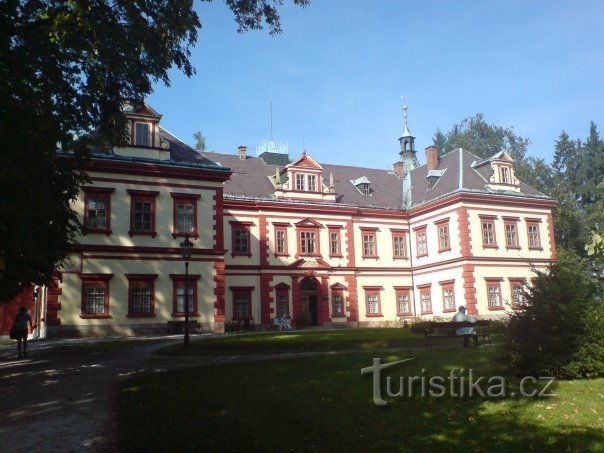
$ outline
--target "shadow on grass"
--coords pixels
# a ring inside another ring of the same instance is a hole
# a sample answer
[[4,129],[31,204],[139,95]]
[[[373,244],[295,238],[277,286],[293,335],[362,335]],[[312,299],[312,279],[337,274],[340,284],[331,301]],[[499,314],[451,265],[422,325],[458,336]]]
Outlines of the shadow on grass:
[[125,383],[120,390],[120,448],[124,451],[156,451],[166,449],[182,451],[286,450],[291,451],[366,451],[378,449],[402,451],[450,451],[463,449],[470,451],[511,451],[522,449],[541,451],[599,451],[604,445],[601,414],[596,414],[603,397],[596,394],[603,380],[554,384],[556,396],[545,399],[510,397],[520,382],[506,379],[506,397],[496,398],[442,396],[438,398],[415,393],[411,396],[389,396],[382,387],[387,406],[376,406],[373,402],[372,376],[361,376],[360,369],[371,365],[374,357],[380,357],[382,362],[414,357],[413,361],[391,367],[382,376],[382,386],[390,376],[394,392],[401,377],[418,376],[448,376],[451,371],[469,370],[486,377],[502,375],[504,368],[494,360],[495,348],[475,351],[451,350],[412,350],[399,353],[357,353],[332,356],[239,363],[147,375]]

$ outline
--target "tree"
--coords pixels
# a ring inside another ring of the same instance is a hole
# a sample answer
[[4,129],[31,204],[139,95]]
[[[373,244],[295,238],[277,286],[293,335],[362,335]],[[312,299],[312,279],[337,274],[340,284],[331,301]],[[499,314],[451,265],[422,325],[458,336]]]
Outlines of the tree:
[[197,132],[192,135],[196,142],[194,146],[196,150],[201,152],[205,151],[206,147],[206,145],[205,138],[201,132],[202,131]]
[[513,159],[518,162],[522,162],[525,157],[527,148],[530,143],[528,139],[516,135],[512,128],[505,128],[492,124],[488,124],[485,120],[483,114],[478,113],[473,117],[468,117],[458,124],[453,125],[450,131],[444,134],[439,129],[435,134],[434,139],[435,143],[440,143],[447,152],[461,147],[483,158],[488,158],[501,151],[505,151]]
[[[160,82],[169,85],[168,69],[175,66],[187,76],[192,76],[195,71],[189,60],[191,47],[195,44],[200,22],[191,0],[115,0],[108,2],[41,0],[6,0],[0,7],[0,141],[5,146],[0,163],[0,301],[8,301],[31,282],[46,283],[75,241],[78,230],[77,217],[70,204],[78,196],[78,188],[86,177],[75,170],[82,159],[87,159],[89,147],[101,141],[121,146],[126,140],[125,119],[121,109],[125,100],[139,105],[151,91],[153,83]],[[233,11],[240,32],[267,27],[271,35],[281,31],[277,7],[283,4],[282,0],[227,0],[227,6]],[[55,159],[58,143],[65,159]],[[292,0],[295,5],[306,6],[309,0]]]

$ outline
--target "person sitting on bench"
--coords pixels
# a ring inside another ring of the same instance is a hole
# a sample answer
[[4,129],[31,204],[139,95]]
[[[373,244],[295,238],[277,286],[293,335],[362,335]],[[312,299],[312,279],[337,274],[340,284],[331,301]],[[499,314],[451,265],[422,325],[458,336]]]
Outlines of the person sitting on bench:
[[284,315],[280,315],[275,318],[274,324],[280,329],[278,330],[286,330],[291,329],[291,325],[289,321],[286,319]]
[[[456,335],[463,336],[463,347],[468,349],[469,345],[469,337],[472,336],[474,344],[477,348],[478,344],[478,336],[476,335],[473,327],[464,327],[456,329]],[[453,316],[452,321],[455,322],[461,322],[466,321],[471,322],[475,322],[476,318],[473,316],[466,315],[466,309],[464,306],[460,306],[457,313]]]

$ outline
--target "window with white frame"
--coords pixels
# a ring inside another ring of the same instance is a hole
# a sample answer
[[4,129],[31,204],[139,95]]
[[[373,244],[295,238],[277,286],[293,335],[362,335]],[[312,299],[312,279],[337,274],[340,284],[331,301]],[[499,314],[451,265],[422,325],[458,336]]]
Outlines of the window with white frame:
[[134,145],[139,146],[151,146],[151,124],[145,123],[135,122],[135,136]]

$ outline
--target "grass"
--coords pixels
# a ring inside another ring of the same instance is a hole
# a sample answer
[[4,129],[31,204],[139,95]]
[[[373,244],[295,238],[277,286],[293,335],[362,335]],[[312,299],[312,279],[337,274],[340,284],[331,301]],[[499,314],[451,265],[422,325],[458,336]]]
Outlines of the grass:
[[[422,397],[418,386],[411,397],[386,396],[384,378],[382,394],[389,404],[377,407],[372,401],[372,378],[368,375],[361,376],[361,368],[370,366],[374,357],[380,357],[382,362],[414,357],[412,361],[393,366],[382,374],[393,378],[392,391],[398,390],[399,377],[449,375],[452,369],[465,377],[471,367],[476,375],[505,375],[505,364],[497,361],[497,347],[462,350],[458,343],[428,351],[412,348],[394,352],[390,349],[401,338],[386,330],[359,330],[278,335],[250,335],[193,343],[191,349],[214,356],[220,351],[253,353],[302,351],[305,344],[315,351],[325,351],[320,338],[336,350],[358,350],[351,353],[221,364],[140,376],[122,384],[119,400],[119,451],[366,451],[383,449],[389,451],[513,451],[523,449],[531,451],[600,451],[604,448],[603,379],[555,383],[554,398],[513,398],[510,393],[518,388],[518,380],[507,379],[506,398],[452,397]],[[169,349],[163,353],[180,354],[183,350]],[[291,348],[277,347],[280,341],[286,342]],[[370,344],[384,346],[372,350]]]

